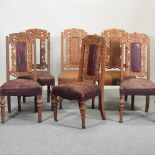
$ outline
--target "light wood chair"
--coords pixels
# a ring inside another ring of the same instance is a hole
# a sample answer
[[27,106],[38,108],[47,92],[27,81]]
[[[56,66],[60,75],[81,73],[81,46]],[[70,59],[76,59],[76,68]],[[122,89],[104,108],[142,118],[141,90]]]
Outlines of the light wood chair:
[[[80,53],[82,42],[82,38],[84,38],[87,34],[83,29],[71,28],[73,29],[69,29],[63,30],[65,31],[61,33],[61,72],[58,77],[58,84],[61,84],[73,82],[77,82],[78,80],[79,65],[80,57]],[[62,98],[60,98],[59,101],[59,107],[61,110],[62,106]]]
[[[36,29],[32,29],[26,30],[26,33],[32,37],[36,43],[36,55],[40,58],[36,65],[37,73],[37,80],[41,86],[47,86],[47,102],[50,102],[50,94],[51,90],[50,88],[55,85],[55,79],[53,75],[51,73],[50,53],[50,33],[46,30],[40,29],[34,28]],[[40,48],[37,48],[38,47]],[[37,111],[37,108],[36,109]]]
[[[102,119],[106,119],[104,109],[104,84],[105,70],[105,66],[106,50],[107,48],[105,40],[101,37],[96,35],[89,35],[82,39],[82,45],[80,62],[79,77],[79,82],[72,82],[64,84],[61,84],[57,86],[54,86],[52,90],[53,98],[52,96],[53,99],[52,104],[53,102],[54,118],[56,122],[57,120],[57,105],[58,101],[57,100],[57,96],[68,99],[73,100],[77,100],[79,105],[79,107],[81,114],[82,124],[82,128],[85,128],[85,121],[86,105],[86,101],[93,98],[97,96],[99,96],[99,105],[102,118]],[[84,82],[84,80],[88,80],[92,83]],[[94,83],[98,82],[98,84]]]
[[[10,96],[17,96],[18,98],[18,111],[21,111],[21,96],[37,96],[38,119],[38,122],[41,122],[42,104],[42,88],[40,84],[36,81],[36,51],[34,47],[35,47],[33,40],[30,36],[23,32],[24,33],[13,33],[6,37],[6,64],[7,80],[0,88],[0,96],[1,102],[0,100],[1,110],[1,119],[3,124],[5,121],[5,96],[8,96],[10,100]],[[21,76],[24,77],[28,77],[25,79],[19,79],[17,78]],[[8,104],[8,105],[11,110],[11,103]],[[32,60],[34,65],[32,68]],[[12,79],[15,77],[17,79]],[[34,51],[33,53],[31,52]]]
[[[125,104],[125,100],[124,99],[126,95],[131,95],[132,97],[131,109],[134,110],[134,99],[135,95],[146,96],[146,103],[145,112],[148,112],[149,106],[150,95],[155,95],[155,83],[153,83],[150,79],[150,41],[148,36],[144,34],[140,33],[131,33],[126,37],[121,39],[121,46],[123,47],[121,53],[121,57],[125,59],[121,59],[121,79],[122,81],[120,85],[120,99],[119,108],[120,118],[119,122],[122,123],[123,121],[124,108]],[[132,78],[126,79],[123,77],[130,77],[133,76],[137,78]]]

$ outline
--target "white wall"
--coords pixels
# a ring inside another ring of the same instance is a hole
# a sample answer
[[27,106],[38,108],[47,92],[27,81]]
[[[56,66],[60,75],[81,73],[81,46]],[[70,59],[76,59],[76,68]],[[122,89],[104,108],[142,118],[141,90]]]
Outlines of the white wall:
[[60,32],[67,28],[82,28],[86,30],[89,34],[99,33],[105,29],[112,28],[120,28],[124,29],[129,32],[141,32],[145,33],[151,37],[151,76],[153,81],[155,82],[155,72],[153,68],[155,65],[154,57],[155,57],[154,49],[155,51],[155,18],[154,20],[155,10],[154,8],[155,4],[155,0],[75,0],[35,0],[0,0],[0,84],[4,83],[6,78],[5,73],[6,68],[5,53],[5,36],[10,33],[24,31],[30,28],[40,28],[47,29],[51,34],[51,60],[52,72],[56,77],[60,71],[60,52],[61,48],[60,43]]

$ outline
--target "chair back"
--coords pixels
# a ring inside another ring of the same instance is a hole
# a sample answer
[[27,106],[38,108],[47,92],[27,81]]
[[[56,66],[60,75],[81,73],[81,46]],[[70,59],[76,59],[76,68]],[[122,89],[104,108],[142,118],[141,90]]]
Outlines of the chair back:
[[[6,37],[6,74],[7,72],[6,78],[7,76],[7,81],[10,80],[11,76],[16,77],[23,76],[30,77],[36,79],[36,70],[35,72],[36,64],[36,60],[31,58],[35,57],[31,54],[34,53],[35,56],[35,52],[34,45],[33,39],[30,36],[23,32],[19,33],[13,33]],[[32,61],[34,65],[34,68],[32,68]],[[33,50],[34,52],[32,52]]]
[[83,37],[82,43],[81,54],[79,72],[79,81],[88,80],[92,81],[94,84],[97,80],[102,88],[104,84],[105,70],[105,62],[107,47],[105,40],[104,41],[103,37],[95,35],[89,35],[84,38]]
[[79,65],[80,57],[81,51],[80,53],[82,42],[82,38],[84,38],[87,34],[83,29],[79,29],[73,28],[72,29],[68,29],[64,30],[65,31],[61,33],[61,72],[63,72],[65,70],[74,70],[79,69]]
[[[41,60],[37,61],[37,66],[36,64],[37,68],[37,69],[46,70],[48,70],[50,73],[50,33],[46,31],[48,30],[39,29],[35,28],[36,29],[32,29],[26,30],[26,33],[32,37],[35,41],[35,45],[36,53],[37,57],[39,57],[40,59]],[[37,59],[36,57],[36,61]]]
[[147,79],[150,79],[150,41],[149,37],[145,34],[141,33],[135,33],[128,34],[127,37],[122,38],[121,41],[122,50],[121,53],[121,57],[123,58],[121,61],[121,79],[123,79],[123,77],[133,77],[131,76],[138,77],[147,77]]
[[108,44],[108,48],[106,58],[106,68],[111,69],[116,69],[114,68],[120,69],[121,65],[121,52],[120,41],[121,37],[122,37],[127,33],[124,30],[120,29],[108,29],[104,31],[101,34],[102,37],[104,37]]

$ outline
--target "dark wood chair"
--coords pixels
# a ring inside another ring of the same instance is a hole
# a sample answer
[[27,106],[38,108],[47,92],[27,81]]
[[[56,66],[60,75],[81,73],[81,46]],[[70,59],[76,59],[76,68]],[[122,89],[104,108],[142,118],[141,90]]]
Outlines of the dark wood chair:
[[[78,82],[79,65],[80,57],[81,51],[80,53],[82,42],[82,38],[83,38],[88,34],[82,29],[73,28],[69,29],[63,30],[65,31],[61,33],[61,72],[58,77],[58,84],[63,84],[73,82]],[[62,109],[62,98],[59,98],[59,108]]]
[[[82,120],[82,128],[85,128],[85,121],[86,105],[86,101],[93,98],[97,96],[99,96],[99,105],[102,118],[102,119],[106,119],[104,109],[104,86],[105,66],[105,60],[106,50],[107,48],[105,40],[101,37],[96,35],[89,35],[82,39],[81,57],[80,59],[79,78],[79,82],[68,83],[66,84],[61,84],[57,86],[54,86],[52,90],[53,97],[53,104],[54,116],[54,120],[57,121],[57,105],[58,101],[57,100],[57,96],[59,96],[63,98],[73,100],[77,100],[78,102]],[[87,83],[82,81],[87,80]],[[94,83],[98,82],[98,85]]]
[[[145,112],[148,112],[149,106],[150,95],[155,95],[155,83],[153,83],[150,79],[150,43],[149,38],[147,35],[139,33],[131,33],[133,34],[128,34],[128,36],[124,38],[122,38],[121,43],[122,49],[121,53],[121,57],[125,59],[121,59],[121,77],[122,81],[120,85],[120,99],[119,108],[120,118],[119,122],[122,123],[123,121],[123,115],[124,111],[125,101],[124,99],[126,95],[131,95],[132,97],[132,102],[131,106],[133,111],[134,109],[134,96],[137,95],[146,96],[146,103]],[[124,77],[129,77],[133,76],[137,78],[134,78],[124,79]]]
[[[31,37],[25,33],[14,33],[6,37],[6,56],[7,80],[0,88],[0,96],[1,102],[0,100],[1,110],[1,119],[3,124],[5,121],[5,96],[17,96],[18,98],[18,111],[21,111],[21,96],[37,96],[38,119],[38,122],[41,122],[42,102],[42,89],[41,85],[37,82],[36,81],[36,61],[35,57],[36,53],[33,41]],[[19,75],[20,76],[25,76],[30,78],[24,79],[18,79]],[[34,56],[32,56],[32,48],[34,51]],[[34,63],[34,67],[32,67],[32,60]],[[11,78],[16,77],[17,79],[13,79]]]

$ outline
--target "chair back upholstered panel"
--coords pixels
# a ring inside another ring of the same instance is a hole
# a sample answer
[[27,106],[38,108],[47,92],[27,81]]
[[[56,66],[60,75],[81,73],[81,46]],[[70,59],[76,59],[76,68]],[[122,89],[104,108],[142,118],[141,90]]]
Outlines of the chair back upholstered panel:
[[121,66],[121,51],[120,42],[120,38],[124,36],[126,32],[124,30],[120,29],[108,29],[104,31],[101,34],[101,36],[105,38],[109,45],[108,44],[108,49],[106,57],[106,67],[109,69],[116,68],[120,68]]
[[34,45],[32,38],[30,36],[23,32],[19,33],[15,33],[11,34],[10,35],[6,37],[6,51],[7,75],[7,80],[10,80],[10,75],[14,76],[15,77],[24,76],[28,76],[36,78],[35,77],[35,69],[32,68],[32,61],[33,61],[35,65],[36,60],[32,60],[33,55],[32,54],[32,49],[34,50],[34,54],[35,54]]
[[40,43],[39,47],[39,51],[37,50],[36,49],[37,55],[40,55],[40,62],[37,62],[37,69],[47,69],[50,73],[50,33],[46,31],[48,30],[46,30],[40,29],[34,28],[36,29],[32,29],[26,30],[26,33],[30,35],[30,36],[34,38],[35,42],[36,47],[37,46],[37,42],[36,40],[38,39]]
[[83,38],[82,42],[81,55],[80,63],[79,76],[79,80],[81,81],[85,80],[84,79],[93,81],[94,84],[96,82],[94,81],[99,81],[99,83],[103,85],[104,83],[103,84],[105,73],[105,59],[107,47],[105,40],[101,37],[96,35],[89,35],[84,38]]
[[150,41],[148,36],[144,34],[140,33],[130,33],[132,34],[128,34],[127,37],[121,39],[121,46],[123,47],[122,50],[121,54],[124,59],[123,58],[121,62],[122,70],[122,79],[124,75],[125,76],[128,76],[143,77],[147,76],[148,80],[150,77]]
[[72,28],[74,29],[69,29],[63,30],[65,31],[61,33],[61,72],[67,69],[67,70],[70,69],[77,69],[79,68],[80,54],[81,53],[80,50],[81,50],[82,38],[84,38],[87,34],[84,30],[80,29]]

